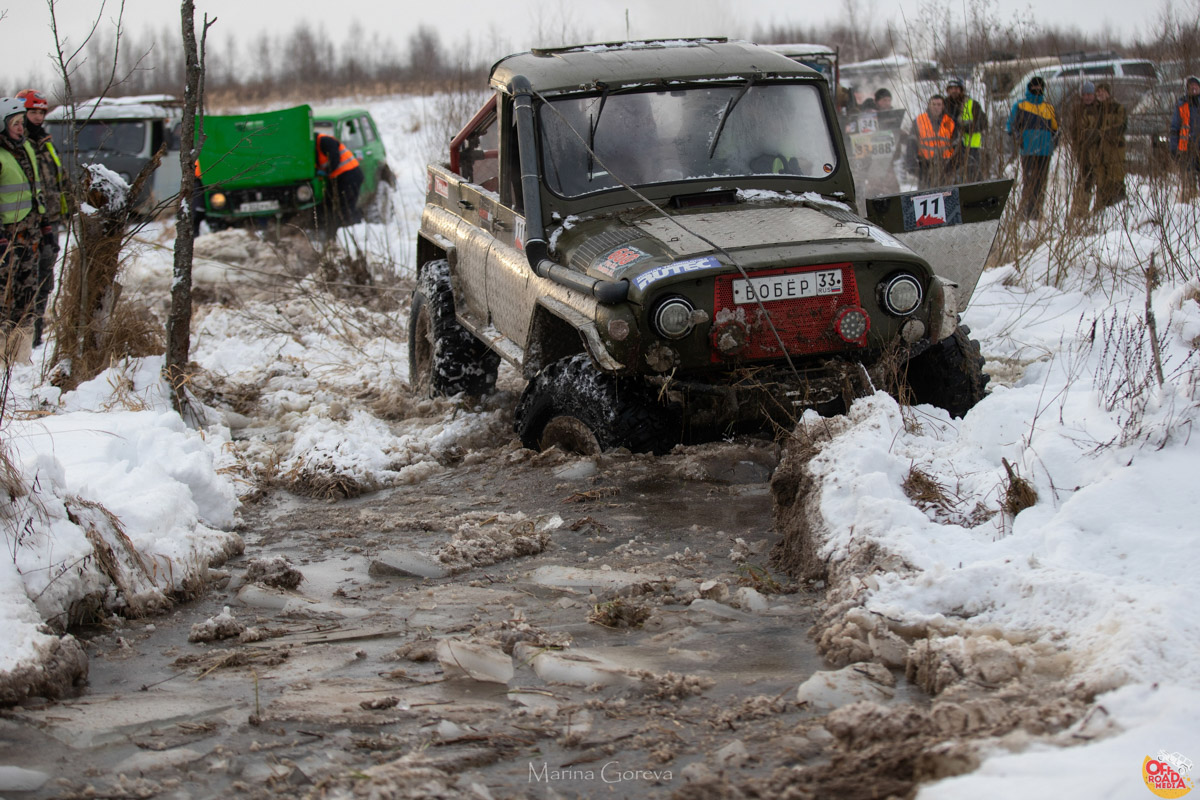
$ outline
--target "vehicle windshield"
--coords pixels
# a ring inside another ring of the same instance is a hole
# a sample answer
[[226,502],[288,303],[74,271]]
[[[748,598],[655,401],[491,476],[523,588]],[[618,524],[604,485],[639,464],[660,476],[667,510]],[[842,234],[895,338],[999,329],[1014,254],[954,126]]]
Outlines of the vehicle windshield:
[[65,121],[48,122],[47,125],[56,145],[65,149],[77,149],[81,151],[103,151],[117,153],[124,155],[142,155],[145,149],[147,122],[143,120],[92,120],[76,124],[76,134],[73,138],[70,133],[69,123]]
[[618,94],[577,96],[553,99],[539,109],[543,173],[549,189],[564,197],[578,196],[621,186],[752,175],[781,175],[822,179],[832,174],[837,166],[835,149],[818,87],[810,84],[764,84],[752,85],[692,85],[685,89]]

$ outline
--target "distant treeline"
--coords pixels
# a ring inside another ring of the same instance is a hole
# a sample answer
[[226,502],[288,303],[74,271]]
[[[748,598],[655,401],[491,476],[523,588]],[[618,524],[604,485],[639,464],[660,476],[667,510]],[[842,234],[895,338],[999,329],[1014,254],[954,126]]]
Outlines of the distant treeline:
[[[464,40],[447,45],[436,30],[424,26],[413,29],[401,43],[356,21],[343,41],[334,42],[324,29],[300,20],[289,31],[264,32],[243,41],[215,26],[209,33],[206,50],[206,94],[210,107],[247,104],[270,98],[331,98],[351,95],[425,91],[455,86],[482,87],[490,64],[515,48],[504,42]],[[837,47],[841,64],[885,57],[896,52],[935,61],[947,69],[965,71],[981,61],[1077,53],[1106,53],[1188,63],[1200,57],[1200,0],[1168,4],[1139,31],[1131,27],[1094,33],[1041,25],[1032,10],[1005,20],[992,6],[993,0],[971,0],[951,8],[947,0],[927,0],[914,18],[885,23],[866,0],[843,0],[839,20],[825,24],[756,26],[740,37],[764,43],[813,43]],[[77,98],[159,93],[182,95],[184,76],[177,30],[165,28],[115,33],[98,29],[69,68],[71,92]],[[44,70],[20,83],[47,89],[61,101],[65,93],[62,78]],[[538,24],[533,36],[578,43],[586,33],[575,30],[548,31]]]

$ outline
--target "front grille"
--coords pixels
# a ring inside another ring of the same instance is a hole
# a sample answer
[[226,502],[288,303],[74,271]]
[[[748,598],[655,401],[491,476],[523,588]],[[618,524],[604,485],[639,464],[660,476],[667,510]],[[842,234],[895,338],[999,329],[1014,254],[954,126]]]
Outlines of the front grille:
[[[734,300],[733,284],[742,277],[737,274],[722,275],[716,278],[713,323],[711,334],[713,363],[722,363],[783,358],[778,342],[770,326],[763,317],[763,307],[769,315],[789,355],[798,356],[838,352],[861,349],[866,343],[849,343],[840,338],[833,328],[833,322],[842,309],[861,306],[854,271],[850,262],[797,268],[786,268],[755,271],[750,275],[755,278],[806,273],[839,268],[842,275],[842,293],[796,299],[737,304]],[[738,336],[745,338],[745,344],[736,352],[724,356],[720,348],[722,337],[729,334],[731,328],[739,328]]]
[[226,192],[227,200],[227,205],[225,210],[236,211],[243,203],[273,200],[278,202],[281,210],[294,209],[298,204],[296,197],[296,186],[282,186],[246,189],[237,189]]

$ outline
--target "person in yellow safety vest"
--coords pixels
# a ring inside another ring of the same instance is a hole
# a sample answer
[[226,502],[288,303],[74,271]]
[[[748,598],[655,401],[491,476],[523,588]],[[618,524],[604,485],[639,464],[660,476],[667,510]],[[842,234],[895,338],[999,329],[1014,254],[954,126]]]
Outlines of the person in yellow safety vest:
[[14,98],[0,98],[0,118],[4,121],[0,134],[0,291],[4,300],[0,318],[0,357],[9,364],[29,358],[37,291],[38,253],[44,240],[53,234],[52,226],[43,224],[44,205],[36,152],[24,134],[25,101]]
[[1177,102],[1170,128],[1170,149],[1180,161],[1183,175],[1181,198],[1184,203],[1196,198],[1200,176],[1200,112],[1200,77],[1191,74],[1185,81],[1185,95]]
[[954,160],[959,150],[958,132],[955,120],[944,112],[944,96],[934,94],[928,102],[927,109],[914,122],[912,139],[910,143],[910,153],[914,153],[918,177],[918,187],[922,189],[946,184],[952,179]]
[[966,182],[976,182],[984,179],[985,173],[983,161],[983,137],[988,125],[988,119],[984,105],[966,94],[962,78],[954,77],[946,83],[945,107],[946,113],[954,118],[962,137],[962,148],[956,168],[956,174]]
[[18,99],[24,100],[26,137],[33,146],[37,156],[46,210],[42,224],[52,226],[52,235],[44,238],[39,250],[38,277],[32,345],[36,347],[41,345],[45,311],[54,287],[55,267],[60,250],[59,237],[62,225],[69,216],[68,205],[67,177],[50,135],[43,124],[50,107],[49,102],[40,91],[28,89],[17,94]]
[[317,160],[318,174],[326,177],[329,190],[326,200],[325,223],[327,231],[332,232],[340,227],[361,222],[363,217],[358,209],[358,198],[364,179],[363,173],[353,152],[333,136],[319,132],[317,136]]

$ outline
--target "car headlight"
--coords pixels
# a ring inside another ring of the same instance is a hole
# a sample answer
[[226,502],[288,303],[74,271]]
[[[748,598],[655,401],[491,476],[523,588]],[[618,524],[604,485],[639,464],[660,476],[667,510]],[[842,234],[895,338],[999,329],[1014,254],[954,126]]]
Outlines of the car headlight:
[[311,200],[314,194],[311,185],[306,183],[298,187],[296,192],[296,196],[299,201],[303,203]]
[[213,192],[209,198],[211,207],[215,209],[221,209],[226,206],[227,200],[226,196],[220,192]]
[[688,300],[682,297],[671,297],[658,305],[653,317],[653,324],[658,333],[664,337],[672,339],[679,339],[690,333],[694,326],[693,315],[694,307]]
[[920,305],[923,295],[921,285],[916,277],[907,273],[898,273],[885,280],[880,287],[880,294],[881,304],[887,312],[896,316],[903,316],[913,313]]

